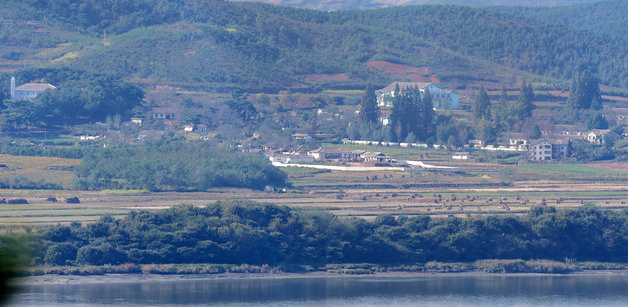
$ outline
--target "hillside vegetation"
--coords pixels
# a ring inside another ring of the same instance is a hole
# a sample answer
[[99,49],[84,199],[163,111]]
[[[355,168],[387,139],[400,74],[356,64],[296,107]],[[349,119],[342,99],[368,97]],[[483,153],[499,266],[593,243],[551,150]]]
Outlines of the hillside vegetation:
[[[10,43],[0,48],[0,54],[8,61],[33,61],[48,65],[69,65],[88,70],[103,71],[146,82],[215,89],[241,88],[263,90],[274,90],[295,87],[312,87],[312,83],[300,77],[306,74],[346,74],[350,81],[338,82],[335,86],[362,87],[366,80],[381,84],[391,81],[391,77],[369,69],[364,64],[371,60],[384,60],[414,66],[428,66],[444,81],[455,79],[481,79],[519,70],[552,77],[569,78],[582,67],[597,70],[603,83],[628,88],[628,77],[623,66],[626,61],[626,42],[619,39],[603,38],[560,25],[552,25],[477,8],[450,6],[423,6],[331,13],[249,3],[235,3],[211,0],[199,1],[136,0],[116,1],[86,1],[79,3],[71,1],[31,0],[23,2],[11,1],[0,6],[1,13],[15,23],[31,19],[38,27],[26,28],[17,36],[11,33],[11,27],[3,27],[2,31]],[[34,44],[18,37],[35,37],[39,28],[51,32],[50,40]],[[56,58],[41,56],[45,54],[56,54]],[[45,20],[45,25],[36,21]]]
[[562,25],[589,31],[598,35],[611,36],[619,39],[628,40],[628,6],[625,0],[607,0],[601,2],[582,4],[570,6],[560,7],[528,8],[514,7],[502,7],[490,8],[492,10],[509,14],[531,18],[540,22]]

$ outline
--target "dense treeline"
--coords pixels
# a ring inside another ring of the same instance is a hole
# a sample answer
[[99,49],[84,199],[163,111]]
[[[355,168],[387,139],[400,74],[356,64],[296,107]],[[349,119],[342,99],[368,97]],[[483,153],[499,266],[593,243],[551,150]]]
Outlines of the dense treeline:
[[[133,108],[140,106],[144,96],[144,92],[136,86],[111,75],[96,73],[90,73],[83,71],[66,68],[36,68],[15,72],[16,84],[20,84],[42,80],[58,87],[53,90],[47,90],[31,101],[3,100],[4,107],[0,106],[0,112],[5,115],[8,123],[18,126],[24,124],[36,124],[59,125],[84,122],[103,121],[109,116],[128,116]],[[4,74],[2,79],[9,81],[8,75]]]
[[79,159],[83,157],[85,153],[95,151],[104,150],[99,146],[84,146],[62,147],[29,146],[18,145],[7,143],[2,143],[0,146],[0,154],[8,154],[20,156],[52,157],[75,159]]
[[167,263],[293,264],[357,263],[365,262],[382,264],[421,263],[429,261],[473,261],[481,259],[542,259],[588,261],[628,261],[628,211],[605,211],[592,206],[585,206],[577,210],[556,210],[550,207],[535,207],[524,217],[510,216],[491,216],[460,218],[405,217],[381,216],[371,222],[359,218],[341,219],[326,213],[308,213],[280,206],[239,201],[221,201],[203,208],[185,205],[157,212],[133,212],[121,219],[106,217],[95,223],[82,226],[78,223],[51,227],[41,232],[39,262],[58,265],[72,264]]
[[175,190],[179,191],[192,190],[206,190],[213,187],[241,187],[257,189],[262,189],[267,185],[278,187],[283,187],[287,185],[287,175],[282,171],[271,165],[270,161],[260,156],[213,148],[203,144],[199,144],[180,142],[173,142],[150,146],[131,146],[94,151],[84,154],[82,163],[75,168],[78,179],[75,184],[80,189],[125,188],[146,189],[154,191]]
[[[628,76],[623,68],[627,55],[626,41],[618,38],[599,37],[588,32],[573,30],[563,25],[549,24],[483,9],[457,6],[422,6],[333,13],[256,4],[213,1],[128,0],[122,1],[97,1],[29,0],[24,10],[38,20],[58,21],[67,29],[85,31],[99,37],[105,32],[119,34],[109,47],[86,51],[70,62],[86,69],[111,72],[128,77],[156,78],[193,86],[258,88],[283,88],[296,85],[294,77],[301,74],[322,73],[347,73],[352,79],[371,80],[377,85],[388,82],[362,64],[370,59],[387,60],[417,66],[427,65],[443,79],[461,77],[487,78],[478,69],[487,69],[486,65],[472,60],[467,56],[485,59],[535,73],[568,79],[583,67],[597,71],[603,83],[623,87],[628,86]],[[169,63],[160,66],[153,63]]]

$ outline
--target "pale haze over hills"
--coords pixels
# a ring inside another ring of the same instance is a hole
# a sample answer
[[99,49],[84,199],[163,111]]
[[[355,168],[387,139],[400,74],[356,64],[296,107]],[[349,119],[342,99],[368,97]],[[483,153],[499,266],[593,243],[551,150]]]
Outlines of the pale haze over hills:
[[347,10],[377,8],[405,5],[423,5],[427,4],[438,5],[445,5],[449,4],[454,5],[477,6],[515,6],[546,7],[570,5],[574,4],[599,2],[599,0],[351,0],[345,1],[323,0],[245,0],[248,2],[260,2],[278,5],[305,8],[327,10]]

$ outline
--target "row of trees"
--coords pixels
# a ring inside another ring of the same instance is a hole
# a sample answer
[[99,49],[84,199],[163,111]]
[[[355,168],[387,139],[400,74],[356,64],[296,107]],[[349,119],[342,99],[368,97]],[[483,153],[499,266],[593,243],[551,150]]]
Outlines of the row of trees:
[[423,263],[429,261],[473,261],[481,259],[541,259],[589,261],[628,261],[628,211],[606,211],[588,205],[575,210],[556,210],[550,207],[535,207],[525,216],[487,216],[467,218],[431,218],[427,216],[407,217],[381,216],[372,221],[357,218],[341,219],[324,212],[302,212],[286,207],[240,201],[220,201],[204,208],[187,205],[151,212],[132,212],[122,219],[103,217],[100,221],[82,226],[78,224],[53,226],[40,232],[38,263],[59,265],[73,264],[166,263],[297,264],[360,263],[365,262],[383,264]]

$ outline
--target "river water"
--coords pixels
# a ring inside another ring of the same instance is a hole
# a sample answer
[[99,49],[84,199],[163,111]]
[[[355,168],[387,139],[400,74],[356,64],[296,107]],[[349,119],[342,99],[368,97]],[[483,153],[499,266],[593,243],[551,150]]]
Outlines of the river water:
[[628,306],[628,274],[556,275],[455,275],[421,275],[417,277],[327,277],[305,278],[245,278],[227,279],[142,281],[37,285],[24,286],[9,302],[9,306],[166,306],[216,305],[223,306],[399,306],[546,306]]

